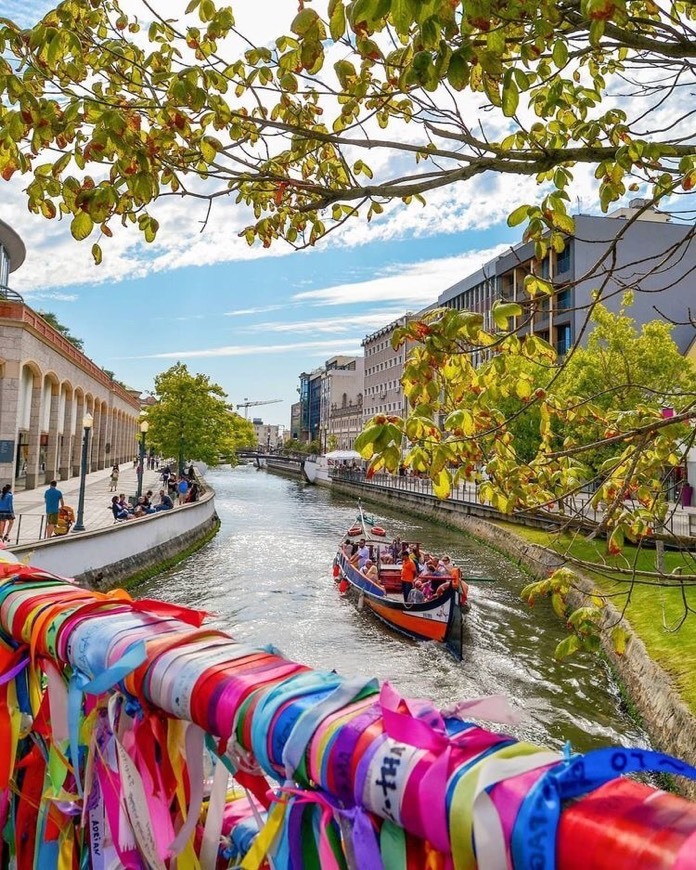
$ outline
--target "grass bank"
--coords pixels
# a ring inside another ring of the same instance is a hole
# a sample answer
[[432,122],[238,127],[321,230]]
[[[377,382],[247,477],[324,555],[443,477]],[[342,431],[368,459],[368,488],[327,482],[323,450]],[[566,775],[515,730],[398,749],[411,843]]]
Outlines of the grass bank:
[[[497,525],[526,540],[579,560],[594,563],[594,570],[583,568],[582,572],[593,580],[604,595],[608,596],[616,608],[624,613],[634,632],[644,643],[649,655],[670,675],[677,690],[692,712],[696,715],[696,681],[693,674],[693,664],[696,659],[696,587],[690,586],[665,588],[656,577],[638,577],[636,582],[612,574],[612,569],[634,567],[639,572],[655,572],[655,551],[627,545],[621,557],[607,556],[605,541],[589,541],[577,535],[547,532],[511,523],[497,522]],[[696,566],[693,553],[668,550],[665,554],[665,570],[668,575],[678,570],[686,574],[696,574]],[[694,612],[688,614],[683,624],[679,625],[687,608],[693,608]]]

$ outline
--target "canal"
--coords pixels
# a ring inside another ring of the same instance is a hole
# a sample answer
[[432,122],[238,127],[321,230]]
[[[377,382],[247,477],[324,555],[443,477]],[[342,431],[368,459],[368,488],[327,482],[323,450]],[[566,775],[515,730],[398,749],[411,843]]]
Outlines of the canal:
[[560,663],[552,658],[556,643],[565,636],[563,624],[543,605],[531,610],[518,596],[528,577],[502,556],[452,530],[399,515],[396,510],[375,511],[388,533],[422,541],[432,553],[449,553],[464,572],[496,578],[494,583],[471,584],[471,612],[466,618],[464,660],[459,662],[437,644],[413,642],[393,633],[367,612],[358,612],[354,599],[341,598],[331,578],[331,565],[338,541],[355,518],[355,503],[330,491],[247,467],[211,469],[206,478],[216,491],[216,505],[223,525],[217,537],[191,558],[139,588],[137,594],[154,596],[211,611],[213,624],[231,633],[238,640],[257,645],[274,644],[288,657],[321,669],[335,669],[346,675],[373,675],[392,682],[405,696],[432,698],[441,706],[486,694],[505,694],[521,716],[519,725],[505,728],[521,739],[556,747],[569,740],[578,751],[609,743],[645,745],[646,737],[624,713],[616,685],[599,659],[587,656]]

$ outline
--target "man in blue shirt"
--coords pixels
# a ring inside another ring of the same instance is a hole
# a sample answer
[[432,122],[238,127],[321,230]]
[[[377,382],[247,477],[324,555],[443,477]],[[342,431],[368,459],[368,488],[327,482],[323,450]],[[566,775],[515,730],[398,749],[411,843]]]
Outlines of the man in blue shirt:
[[58,522],[58,516],[59,508],[64,506],[63,494],[57,487],[57,480],[52,480],[44,495],[46,510],[46,538],[50,538],[54,533],[55,527]]

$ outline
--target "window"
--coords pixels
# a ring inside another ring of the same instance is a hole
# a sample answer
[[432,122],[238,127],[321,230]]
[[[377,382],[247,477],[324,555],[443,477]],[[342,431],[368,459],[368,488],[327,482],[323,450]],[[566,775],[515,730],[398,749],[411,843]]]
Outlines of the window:
[[571,262],[571,241],[566,239],[564,250],[556,255],[556,271],[558,275],[569,271]]
[[556,297],[556,307],[557,311],[565,311],[573,307],[572,292],[572,288],[568,287],[560,288]]
[[559,355],[565,355],[570,349],[572,344],[571,327],[569,323],[561,326],[557,327],[556,333],[557,337],[556,344],[556,349]]

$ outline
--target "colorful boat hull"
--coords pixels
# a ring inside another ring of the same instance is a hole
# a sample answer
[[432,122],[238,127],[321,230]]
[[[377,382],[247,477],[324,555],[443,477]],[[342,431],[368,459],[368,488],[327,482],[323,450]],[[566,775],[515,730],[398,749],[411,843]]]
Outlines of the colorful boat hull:
[[460,658],[462,653],[462,611],[459,591],[451,586],[440,597],[418,604],[408,604],[395,598],[389,597],[381,586],[367,578],[350,563],[342,551],[338,551],[336,558],[340,578],[347,580],[351,588],[359,593],[365,605],[381,620],[391,628],[409,637],[419,640],[430,640],[445,643],[451,651]]

